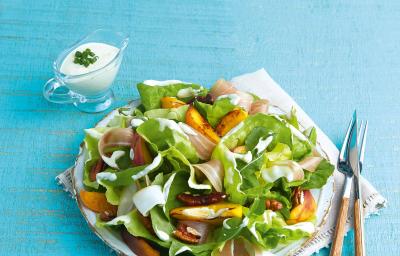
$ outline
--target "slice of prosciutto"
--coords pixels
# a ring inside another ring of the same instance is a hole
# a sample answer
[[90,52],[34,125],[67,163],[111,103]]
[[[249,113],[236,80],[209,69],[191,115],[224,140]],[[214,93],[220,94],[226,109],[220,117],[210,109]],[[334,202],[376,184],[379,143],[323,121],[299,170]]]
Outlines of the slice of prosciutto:
[[249,113],[251,115],[258,113],[267,113],[268,109],[268,104],[269,102],[265,99],[258,99],[260,100],[255,100],[251,105]]
[[216,159],[214,159],[207,162],[199,164],[194,164],[193,166],[195,170],[196,174],[204,175],[206,177],[217,192],[222,192],[223,188],[224,170],[222,165],[220,161]]
[[99,141],[98,146],[98,150],[104,162],[112,168],[119,169],[118,165],[116,164],[116,160],[120,157],[124,155],[124,151],[117,150],[113,152],[111,156],[108,156],[106,149],[108,148],[120,146],[131,146],[132,141],[134,136],[134,131],[130,128],[114,128],[103,134]]
[[189,139],[196,150],[200,159],[205,160],[211,159],[210,158],[212,153],[216,145],[216,144],[207,138],[207,137],[200,133],[196,130],[189,126],[184,123],[179,123],[179,125],[183,131],[189,138]]
[[308,171],[313,172],[316,170],[323,159],[322,157],[316,156],[310,156],[308,157],[307,157],[301,161],[299,163],[302,168]]
[[233,85],[232,83],[223,79],[220,79],[216,81],[216,82],[213,86],[210,91],[210,93],[215,99],[222,95],[232,94],[236,94],[237,90]]
[[251,105],[253,101],[253,96],[248,93],[240,91],[235,88],[232,83],[223,79],[219,79],[210,90],[210,93],[215,99],[223,95],[234,94],[238,95],[240,99],[238,105],[242,107],[247,111],[249,111],[251,107]]

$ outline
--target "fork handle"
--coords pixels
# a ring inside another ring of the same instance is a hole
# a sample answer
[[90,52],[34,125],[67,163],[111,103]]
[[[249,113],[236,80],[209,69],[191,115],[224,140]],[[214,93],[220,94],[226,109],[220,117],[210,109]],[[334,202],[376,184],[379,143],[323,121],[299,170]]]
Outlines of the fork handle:
[[349,198],[347,197],[343,197],[341,203],[341,204],[338,215],[337,220],[334,236],[334,238],[331,249],[330,254],[330,256],[340,256],[342,252],[343,241],[345,232],[345,226],[347,218],[347,214],[349,206]]
[[365,254],[364,242],[363,227],[363,214],[362,212],[363,210],[360,199],[356,199],[354,207],[354,218],[355,238],[355,248],[356,256],[364,256]]

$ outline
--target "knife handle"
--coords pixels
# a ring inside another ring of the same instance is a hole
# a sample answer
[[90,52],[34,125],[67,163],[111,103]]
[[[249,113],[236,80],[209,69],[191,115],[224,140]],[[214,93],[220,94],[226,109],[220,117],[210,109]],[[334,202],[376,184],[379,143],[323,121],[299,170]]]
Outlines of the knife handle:
[[345,232],[345,225],[347,220],[347,216],[349,205],[349,198],[345,197],[343,197],[341,203],[341,204],[337,218],[337,222],[334,235],[334,239],[331,247],[330,256],[340,256],[342,252],[343,241]]
[[364,242],[363,225],[363,210],[361,206],[361,202],[360,199],[356,199],[354,207],[354,219],[355,239],[355,248],[356,256],[364,256],[365,254]]

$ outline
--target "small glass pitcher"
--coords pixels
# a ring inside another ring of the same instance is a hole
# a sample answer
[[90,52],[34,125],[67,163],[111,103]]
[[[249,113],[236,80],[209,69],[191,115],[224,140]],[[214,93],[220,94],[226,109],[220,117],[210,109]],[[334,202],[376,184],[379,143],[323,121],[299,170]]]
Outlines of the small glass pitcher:
[[[129,38],[122,33],[106,29],[98,29],[89,34],[62,52],[53,63],[53,68],[55,76],[44,85],[43,92],[44,97],[50,102],[62,104],[72,104],[82,111],[92,113],[104,111],[111,106],[114,100],[114,96],[110,87],[114,80],[119,70],[120,65],[123,58],[124,52],[128,44]],[[65,74],[60,71],[63,62],[68,55],[79,46],[86,43],[104,43],[118,48],[119,50],[115,57],[103,66],[90,72],[77,75],[69,75]]]

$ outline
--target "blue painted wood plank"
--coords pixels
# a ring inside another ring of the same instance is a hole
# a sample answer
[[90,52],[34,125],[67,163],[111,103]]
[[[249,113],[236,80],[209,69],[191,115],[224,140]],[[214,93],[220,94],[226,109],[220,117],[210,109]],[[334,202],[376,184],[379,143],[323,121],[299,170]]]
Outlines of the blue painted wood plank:
[[[77,112],[72,106],[61,106],[46,102],[41,96],[42,85],[52,75],[51,62],[59,52],[87,32],[99,27],[108,27],[128,33],[131,39],[124,62],[114,86],[117,101],[114,106],[119,106],[138,96],[134,84],[145,79],[179,79],[196,82],[209,86],[220,77],[228,78],[263,67],[288,91],[332,139],[335,143],[340,144],[347,120],[355,107],[361,116],[369,119],[371,123],[364,174],[389,199],[390,207],[382,212],[381,216],[366,220],[367,251],[371,255],[398,255],[395,242],[400,234],[398,227],[400,202],[400,165],[398,159],[400,148],[400,109],[398,88],[400,79],[400,29],[400,3],[394,0],[382,1],[375,0],[353,1],[247,1],[157,1],[49,1],[3,0],[0,4],[0,163],[0,201],[3,205],[0,209],[0,255],[108,255],[112,252],[90,232],[73,201],[54,183],[54,176],[72,164],[83,134],[81,129],[93,126],[104,114],[89,115]],[[345,239],[344,255],[352,255],[354,247],[351,232]],[[325,248],[318,255],[327,255],[329,251]]]

